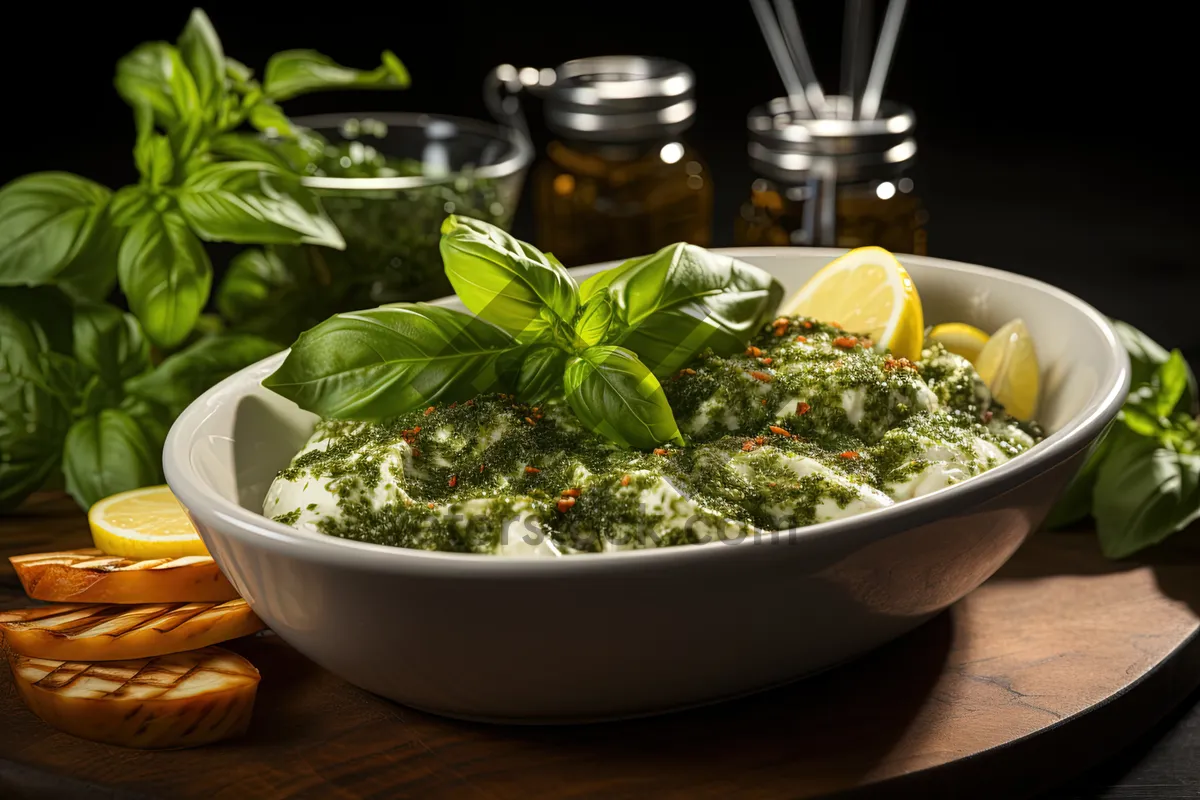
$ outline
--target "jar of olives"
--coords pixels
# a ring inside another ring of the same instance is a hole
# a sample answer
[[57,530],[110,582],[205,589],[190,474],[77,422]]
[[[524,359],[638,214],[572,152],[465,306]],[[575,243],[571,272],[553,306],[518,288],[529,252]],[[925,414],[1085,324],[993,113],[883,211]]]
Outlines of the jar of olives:
[[757,176],[735,222],[735,240],[742,246],[778,245],[852,247],[875,245],[899,253],[926,254],[928,214],[921,201],[913,174],[917,147],[913,136],[915,117],[911,109],[885,101],[874,120],[851,119],[848,98],[828,96],[832,113],[826,118],[809,119],[794,113],[785,97],[756,108],[748,116],[750,166]]
[[706,163],[682,135],[692,124],[696,110],[693,73],[686,65],[666,59],[628,56],[605,56],[569,61],[552,70],[512,70],[521,89],[542,99],[546,125],[554,136],[531,174],[536,244],[569,266],[644,255],[679,240],[708,246],[711,236],[713,189]]

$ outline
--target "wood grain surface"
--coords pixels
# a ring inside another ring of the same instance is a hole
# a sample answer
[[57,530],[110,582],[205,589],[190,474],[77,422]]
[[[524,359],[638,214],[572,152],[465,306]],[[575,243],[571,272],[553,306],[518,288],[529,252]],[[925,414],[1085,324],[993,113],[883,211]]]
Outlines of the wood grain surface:
[[[263,675],[253,722],[245,739],[178,752],[140,752],[85,742],[50,729],[22,707],[7,673],[0,680],[0,797],[47,797],[362,798],[366,797],[597,798],[648,796],[689,798],[854,796],[1014,798],[1040,791],[1108,757],[1154,722],[1200,682],[1200,548],[1193,533],[1138,564],[1105,562],[1088,532],[1035,535],[999,574],[947,612],[906,637],[835,671],[749,698],[651,719],[588,726],[502,727],[453,721],[406,709],[356,689],[317,667],[272,635],[241,640],[230,647],[253,661]],[[61,497],[39,496],[18,516],[0,520],[0,549],[5,554],[88,545],[83,516]],[[0,606],[25,603],[14,575],[0,566]]]

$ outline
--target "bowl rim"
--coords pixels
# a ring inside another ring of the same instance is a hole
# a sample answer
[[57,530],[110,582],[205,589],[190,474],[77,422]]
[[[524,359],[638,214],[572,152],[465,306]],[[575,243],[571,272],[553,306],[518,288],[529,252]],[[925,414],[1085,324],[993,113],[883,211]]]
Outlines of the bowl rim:
[[445,184],[464,176],[474,179],[499,179],[517,174],[528,167],[534,157],[534,148],[528,137],[518,129],[500,124],[477,119],[452,115],[422,112],[337,112],[296,117],[290,120],[300,127],[315,129],[337,127],[347,119],[368,118],[381,121],[390,126],[415,128],[424,126],[430,121],[444,121],[463,129],[499,140],[506,141],[516,149],[510,157],[498,163],[475,168],[469,172],[457,171],[442,177],[408,176],[365,178],[347,178],[316,176],[301,176],[301,184],[311,189],[377,191],[413,189]]
[[[853,516],[737,541],[716,541],[700,544],[573,555],[569,557],[503,556],[416,550],[345,539],[293,528],[274,521],[221,496],[196,474],[187,454],[199,424],[216,411],[215,404],[242,382],[266,376],[288,355],[285,349],[224,379],[190,404],[171,426],[162,452],[166,481],[187,510],[213,527],[288,557],[307,555],[344,566],[426,575],[547,577],[608,568],[658,569],[668,563],[705,561],[755,553],[775,554],[775,547],[856,534],[862,542],[878,541],[915,525],[969,511],[1045,473],[1087,448],[1115,418],[1127,395],[1131,373],[1128,357],[1107,318],[1086,302],[1044,281],[993,268],[931,257],[896,254],[902,262],[990,277],[1047,293],[1081,311],[1096,326],[1108,345],[1109,367],[1091,401],[1066,424],[1030,450],[982,474],[939,491]],[[737,247],[712,250],[732,257],[805,255],[832,259],[847,252],[846,248]],[[583,276],[620,262],[608,262],[572,268],[572,275]],[[454,303],[453,296],[432,302],[440,304]]]

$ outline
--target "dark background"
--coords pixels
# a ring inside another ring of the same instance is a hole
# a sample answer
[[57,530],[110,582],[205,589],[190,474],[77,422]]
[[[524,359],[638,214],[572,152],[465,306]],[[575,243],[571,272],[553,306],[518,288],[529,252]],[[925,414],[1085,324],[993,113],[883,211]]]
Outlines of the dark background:
[[[1193,363],[1200,361],[1200,277],[1191,246],[1199,174],[1191,148],[1194,95],[1185,21],[1166,6],[1032,3],[986,4],[912,1],[887,94],[914,107],[918,118],[920,192],[930,208],[930,254],[991,265],[1048,280],[1139,326],[1168,346],[1181,346]],[[736,0],[612,0],[570,3],[529,0],[517,3],[325,3],[306,13],[289,4],[210,2],[206,7],[230,55],[260,71],[271,52],[294,47],[316,47],[349,66],[374,67],[383,48],[393,49],[410,68],[415,83],[407,92],[316,94],[286,104],[293,115],[328,110],[420,110],[486,116],[479,85],[487,70],[500,63],[542,67],[585,55],[624,53],[672,56],[692,66],[698,78],[698,120],[687,136],[709,161],[717,189],[715,245],[731,244],[733,219],[753,180],[745,162],[745,116],[750,107],[783,93],[747,3]],[[131,116],[110,85],[115,60],[142,40],[176,38],[190,5],[166,3],[122,6],[41,2],[4,12],[0,73],[5,76],[2,181],[35,170],[66,168],[114,186],[133,181]],[[798,0],[799,14],[825,89],[837,89],[842,3]],[[529,205],[524,202],[516,224],[518,236],[529,232]],[[540,124],[540,108],[531,100],[530,117]],[[535,124],[539,148],[545,133]]]
[[[930,255],[985,264],[1048,280],[1137,325],[1168,347],[1180,346],[1193,364],[1200,363],[1200,269],[1196,268],[1194,215],[1200,182],[1194,151],[1194,49],[1178,7],[1162,4],[951,3],[915,0],[911,6],[886,95],[914,107],[918,120],[919,191],[930,209]],[[485,73],[498,63],[546,67],[580,56],[627,53],[674,57],[697,73],[699,114],[688,137],[709,162],[717,190],[714,245],[731,244],[732,221],[753,180],[745,159],[745,117],[749,108],[783,92],[747,4],[738,0],[620,0],[554,2],[515,3],[323,3],[301,12],[293,3],[211,2],[205,5],[230,55],[260,71],[271,52],[311,46],[350,66],[374,67],[383,48],[393,49],[410,68],[415,83],[408,92],[317,94],[285,104],[292,115],[324,111],[417,110],[485,117],[480,85]],[[134,181],[132,116],[110,85],[118,57],[145,39],[174,40],[186,20],[189,4],[80,4],[74,8],[43,1],[4,10],[0,62],[4,91],[0,183],[33,170],[60,169],[78,172],[114,187]],[[1196,786],[1196,712],[1154,731],[1140,747],[1063,792],[1082,797],[1112,782],[1146,786],[1164,778],[1180,792]],[[837,90],[842,3],[797,0],[800,18],[826,91]],[[539,150],[545,141],[538,107],[529,107]],[[523,203],[515,232],[529,235],[529,208]],[[1116,787],[1103,796],[1133,796]]]

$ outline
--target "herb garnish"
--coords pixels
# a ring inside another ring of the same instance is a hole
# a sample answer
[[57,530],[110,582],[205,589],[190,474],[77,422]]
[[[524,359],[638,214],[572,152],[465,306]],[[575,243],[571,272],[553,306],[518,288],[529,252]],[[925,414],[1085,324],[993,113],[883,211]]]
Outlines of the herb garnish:
[[282,366],[263,384],[315,412],[331,418],[374,420],[396,416],[439,401],[463,401],[488,390],[515,393],[519,400],[532,403],[562,395],[585,427],[624,447],[646,449],[683,441],[658,378],[708,348],[720,355],[734,354],[773,315],[782,296],[782,286],[763,270],[691,245],[677,244],[596,275],[580,288],[557,260],[487,222],[451,215],[443,225],[441,247],[446,272],[460,299],[476,316],[422,305],[394,304],[371,311],[337,315],[302,335]]

